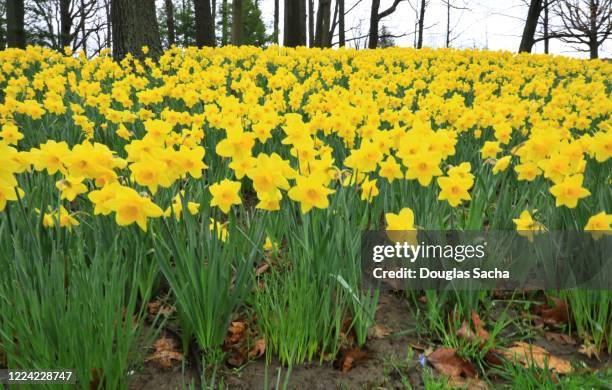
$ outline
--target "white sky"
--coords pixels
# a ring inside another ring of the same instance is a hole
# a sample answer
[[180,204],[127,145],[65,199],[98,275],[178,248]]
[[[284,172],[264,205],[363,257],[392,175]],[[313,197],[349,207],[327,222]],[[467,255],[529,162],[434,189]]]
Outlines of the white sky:
[[[517,52],[528,8],[524,0],[451,0],[451,4],[469,8],[469,10],[451,10],[451,27],[453,40],[451,47],[461,48],[474,47]],[[409,34],[395,40],[398,46],[414,47],[414,35],[415,13],[408,1],[404,0],[398,6],[396,12],[381,21],[380,26],[385,25],[391,34],[398,35]],[[431,27],[424,32],[424,46],[433,47],[444,47],[446,32],[446,7],[442,0],[430,0],[425,15],[425,27]],[[346,16],[347,39],[368,34],[371,0],[361,0],[357,7]],[[568,45],[553,39],[550,43],[550,53],[563,55],[588,58],[588,53],[578,52]],[[274,0],[259,0],[264,20],[269,30],[272,31],[274,8]],[[612,57],[612,37],[599,48],[599,58]],[[387,9],[394,0],[381,0],[380,11]],[[535,45],[533,52],[543,53],[545,45],[541,42]],[[345,9],[349,10],[358,0],[345,0]],[[283,0],[279,0],[281,7],[280,20],[281,32],[283,23],[282,9]],[[414,5],[421,0],[409,0]],[[315,8],[319,0],[315,0]],[[586,45],[582,47],[588,49]]]

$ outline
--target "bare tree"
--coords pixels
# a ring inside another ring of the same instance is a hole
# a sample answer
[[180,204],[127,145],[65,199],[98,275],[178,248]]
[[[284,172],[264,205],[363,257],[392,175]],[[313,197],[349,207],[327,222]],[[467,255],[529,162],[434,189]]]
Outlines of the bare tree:
[[[578,51],[589,52],[591,60],[599,57],[599,47],[612,33],[612,0],[559,0],[555,6],[554,11],[562,23],[561,29],[551,35],[566,43],[573,45],[573,48]],[[589,48],[587,49],[575,45],[585,45]]]
[[445,47],[449,48],[452,42],[457,37],[451,37],[454,28],[451,28],[451,10],[459,10],[464,11],[470,9],[465,6],[465,3],[461,6],[454,5],[452,0],[443,0],[443,2],[446,7],[447,16],[446,23],[446,32]]
[[279,0],[274,0],[274,14],[273,39],[274,41],[278,46],[279,42],[279,9],[280,7]]
[[8,47],[25,48],[24,10],[24,0],[8,0],[6,8],[7,8],[7,43]]
[[6,9],[6,1],[1,1],[0,4],[0,50],[4,50],[6,47],[6,37],[5,24],[6,20],[4,17]]
[[345,5],[344,0],[337,0],[339,12],[339,46],[343,48],[346,44],[345,31]]
[[175,37],[174,12],[174,8],[172,0],[165,0],[166,23],[167,27],[168,41],[168,46],[172,46],[175,42],[176,38]]
[[308,43],[309,47],[314,47],[315,45],[315,21],[314,0],[308,0]]
[[319,4],[318,8],[317,17],[316,29],[315,44],[314,46],[323,48],[324,47],[328,47],[330,44],[330,39],[331,7],[331,0],[319,0]]
[[336,0],[334,8],[334,11],[327,39],[327,46],[325,47],[332,47],[333,42],[333,38],[335,34],[335,28],[336,30],[338,24],[339,4],[338,0]]
[[72,5],[73,5],[71,0],[59,0],[60,18],[60,24],[59,45],[61,50],[70,45],[71,41],[71,33],[73,21],[72,16]]
[[543,13],[544,15],[542,24],[543,26],[543,30],[544,50],[545,54],[549,54],[549,41],[550,43],[549,34],[549,12],[550,6],[553,0],[544,0],[543,7]]
[[243,21],[243,4],[242,0],[232,0],[232,44],[238,46],[242,44],[243,40],[243,32],[244,28]]
[[428,4],[429,3],[425,0],[421,0],[419,9],[418,28],[418,35],[416,48],[418,49],[422,48],[423,44],[423,37],[424,25],[425,11]]
[[378,46],[379,34],[379,24],[381,20],[387,16],[391,15],[396,10],[398,5],[402,0],[394,0],[392,5],[387,9],[382,12],[379,12],[380,0],[372,0],[372,3],[370,19],[370,26],[369,33],[368,48],[374,49]]
[[113,44],[113,56],[118,61],[122,59],[129,53],[137,57],[141,57],[146,54],[141,50],[145,45],[149,49],[147,55],[156,58],[161,54],[161,41],[156,16],[154,0],[111,0],[111,13]]
[[531,52],[533,46],[535,42],[535,34],[542,9],[542,0],[531,0],[529,6],[528,12],[521,40],[519,47],[519,52]]
[[[86,23],[86,19],[83,17],[81,17],[79,25],[79,29],[81,33],[82,41],[81,47],[82,47],[83,52],[87,54],[87,36]],[[86,4],[85,0],[81,0],[80,3],[80,9],[83,10],[86,8]]]
[[[104,45],[102,36],[106,34],[109,23],[105,10],[105,5],[96,0],[39,0],[26,2],[25,9],[25,21],[29,28],[29,38],[35,44],[48,46],[59,51],[69,48],[73,51],[80,49],[88,53],[87,39],[94,35],[101,37],[99,41]],[[100,48],[93,45],[93,51],[98,52]]]
[[284,0],[284,45],[289,47],[306,46],[306,0]]
[[199,47],[207,46],[214,47],[215,43],[214,20],[212,18],[211,4],[209,0],[194,0],[196,35],[196,45]]
[[111,48],[112,36],[112,26],[111,9],[110,0],[104,0],[104,5],[105,13],[107,24],[106,43],[106,47],[110,49]]

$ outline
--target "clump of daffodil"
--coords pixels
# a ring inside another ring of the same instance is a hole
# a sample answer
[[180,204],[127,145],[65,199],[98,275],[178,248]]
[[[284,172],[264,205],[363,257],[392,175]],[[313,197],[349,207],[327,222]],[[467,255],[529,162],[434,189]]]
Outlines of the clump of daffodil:
[[532,216],[528,210],[524,210],[517,219],[513,219],[514,224],[516,225],[516,229],[519,235],[526,237],[530,242],[533,242],[534,233],[546,231],[546,227],[542,224],[534,220]]
[[115,213],[115,219],[117,224],[121,226],[127,226],[136,223],[143,231],[147,232],[147,222],[149,218],[158,218],[163,216],[163,210],[153,202],[150,198],[141,195],[135,190],[128,187],[120,186],[116,187],[114,197],[104,203],[104,206],[111,210]]
[[242,202],[239,194],[241,183],[225,179],[220,182],[211,185],[209,189],[213,197],[210,203],[211,207],[218,207],[223,213],[227,214],[232,206],[242,204]]
[[[171,206],[167,208],[164,212],[164,216],[167,217],[174,215],[176,219],[180,221],[182,215],[183,209],[183,203],[185,195],[185,191],[181,191],[180,193],[176,195]],[[195,215],[199,212],[200,204],[192,201],[186,201],[188,211],[191,215]]]
[[303,214],[307,213],[313,208],[326,209],[329,205],[329,201],[328,196],[335,191],[326,186],[328,179],[320,175],[313,175],[309,176],[297,176],[295,186],[290,189],[288,193],[289,198],[292,200],[300,203],[300,207]]
[[73,216],[76,214],[68,212],[63,206],[60,206],[59,210],[52,211],[43,215],[42,223],[45,228],[51,228],[59,224],[60,227],[70,230],[75,226],[79,226],[80,224],[78,220]]
[[496,161],[492,169],[492,173],[495,175],[506,170],[508,167],[511,161],[512,156],[504,156]]
[[216,235],[218,239],[224,242],[227,240],[228,234],[227,223],[221,223],[217,221],[216,221],[212,218],[210,218],[209,230],[212,233],[216,232]]
[[604,235],[608,235],[612,234],[612,214],[608,214],[604,211],[601,212],[590,217],[584,229],[585,231],[589,231],[592,235],[595,240],[599,239]]
[[473,185],[474,181],[474,176],[470,173],[471,165],[466,162],[458,166],[450,168],[448,171],[448,176],[438,178],[437,181],[441,191],[438,197],[439,200],[446,200],[453,207],[457,206],[464,200],[471,200],[471,197],[468,191]]
[[64,200],[72,201],[79,195],[87,192],[87,186],[82,183],[83,178],[79,177],[72,177],[70,176],[60,180],[56,184],[56,188],[61,192],[60,199]]
[[550,192],[555,196],[557,207],[564,206],[570,208],[574,208],[577,206],[579,199],[587,197],[592,193],[582,186],[583,180],[583,175],[578,174],[576,175],[568,176],[550,188]]
[[385,213],[386,227],[386,234],[389,239],[394,242],[407,242],[413,245],[417,245],[417,229],[414,224],[415,220],[412,209],[405,207],[398,214],[390,213]]

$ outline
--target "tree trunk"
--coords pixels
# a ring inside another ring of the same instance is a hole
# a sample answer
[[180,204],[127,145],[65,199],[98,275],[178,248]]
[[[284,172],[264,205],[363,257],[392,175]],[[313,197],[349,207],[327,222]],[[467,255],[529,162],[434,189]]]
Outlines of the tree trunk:
[[6,37],[3,23],[0,22],[0,50],[5,50],[6,48]]
[[345,7],[344,0],[337,0],[338,1],[339,15],[339,46],[343,48],[346,44],[345,31]]
[[221,16],[221,45],[224,46],[228,44],[230,39],[229,34],[230,36],[229,15],[229,8],[227,0],[223,0],[221,4],[221,10],[220,8]]
[[544,38],[544,50],[545,54],[549,54],[549,12],[550,0],[543,0],[545,1],[544,8],[543,32]]
[[597,36],[591,36],[589,39],[589,47],[590,59],[597,59],[599,58],[598,51],[599,44],[597,40]]
[[284,5],[284,46],[290,47],[305,46],[306,42],[306,0],[285,0]]
[[175,36],[174,13],[174,9],[173,5],[172,0],[165,0],[166,22],[167,23],[168,45],[169,47],[175,44],[176,37]]
[[526,52],[530,53],[534,44],[534,37],[542,8],[542,0],[531,0],[529,7],[528,13],[523,32],[522,37],[519,48],[519,52]]
[[596,4],[594,0],[590,0],[589,3],[590,16],[589,21],[590,26],[589,33],[589,43],[590,59],[595,59],[599,58],[598,53],[599,42],[598,41],[598,29],[597,22],[598,24],[598,19],[599,3]]
[[333,43],[333,39],[338,22],[339,5],[338,0],[336,0],[336,2],[334,8],[334,12],[330,27],[329,29],[327,43],[326,42],[326,47],[331,48]]
[[274,43],[279,46],[279,6],[280,8],[279,0],[274,0],[274,18],[273,35]]
[[308,0],[308,46],[310,47],[314,47],[315,45],[315,27],[314,4],[314,0]]
[[82,38],[81,47],[86,56],[87,54],[87,37],[86,33],[85,16],[84,14],[85,10],[85,0],[81,0],[80,4],[81,8],[81,15],[80,24],[79,28],[81,32]]
[[300,46],[306,46],[307,36],[307,13],[306,0],[295,0],[298,4],[298,14],[300,41]]
[[106,25],[107,29],[106,38],[106,47],[110,49],[112,45],[111,46],[112,40],[112,21],[110,8],[110,0],[105,0],[104,4],[105,8],[106,18],[107,23]]
[[450,47],[450,11],[451,7],[450,0],[448,0],[446,2],[447,10],[447,14],[446,37],[446,42],[445,47],[448,48]]
[[113,55],[116,61],[120,61],[129,53],[138,58],[143,58],[145,55],[142,50],[143,46],[147,46],[149,50],[146,55],[155,58],[159,57],[162,53],[159,31],[156,17],[155,0],[111,0],[111,13],[113,44]]
[[380,4],[380,0],[372,0],[371,12],[370,19],[370,26],[368,42],[368,48],[373,49],[377,48],[378,42],[378,28],[379,30],[378,23],[379,21],[378,16],[378,12]]
[[59,44],[59,48],[62,52],[65,47],[71,46],[71,38],[72,20],[70,10],[71,0],[60,0],[59,3],[60,19]]
[[421,0],[420,9],[420,13],[418,23],[418,32],[417,49],[418,49],[422,48],[423,44],[423,39],[424,21],[426,4],[426,0]]
[[329,40],[330,25],[331,11],[331,0],[319,0],[319,3],[317,15],[316,33],[315,40],[315,46],[322,48],[327,47]]
[[243,4],[242,0],[232,0],[232,44],[238,46],[242,44],[243,40],[243,32],[244,28],[243,21]]
[[214,23],[212,19],[212,15],[210,3],[210,0],[194,0],[196,33],[196,46],[201,47],[206,46],[213,47],[215,46]]
[[7,43],[8,47],[25,48],[24,10],[24,0],[8,0],[6,5],[7,25]]

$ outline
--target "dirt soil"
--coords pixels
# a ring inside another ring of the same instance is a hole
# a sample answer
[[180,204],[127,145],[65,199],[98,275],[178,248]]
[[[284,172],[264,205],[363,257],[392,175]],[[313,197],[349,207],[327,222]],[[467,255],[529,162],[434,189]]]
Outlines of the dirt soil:
[[[419,340],[415,330],[416,324],[405,297],[387,293],[381,295],[376,322],[384,326],[389,333],[385,338],[370,338],[365,346],[366,357],[356,362],[349,372],[343,373],[334,362],[305,364],[293,368],[287,384],[290,389],[397,389],[405,388],[401,381],[401,377],[391,363],[400,363],[399,367],[413,388],[423,388],[422,375],[422,367],[419,360],[427,343]],[[287,369],[274,360],[267,368],[263,357],[237,369],[227,368],[221,370],[223,388],[238,389],[264,389],[267,382],[269,389],[275,389],[277,381],[283,386]],[[195,367],[188,365],[183,373],[180,367],[169,370],[161,370],[151,362],[137,372],[130,388],[134,390],[147,389],[167,389],[200,388],[199,376]],[[575,361],[581,361],[590,367],[612,367],[612,357],[608,355],[602,356],[600,362],[577,353],[575,346],[569,346],[549,341],[542,337],[535,340],[535,344],[542,346],[555,355]],[[415,352],[410,362],[406,360],[408,348],[412,348]]]

